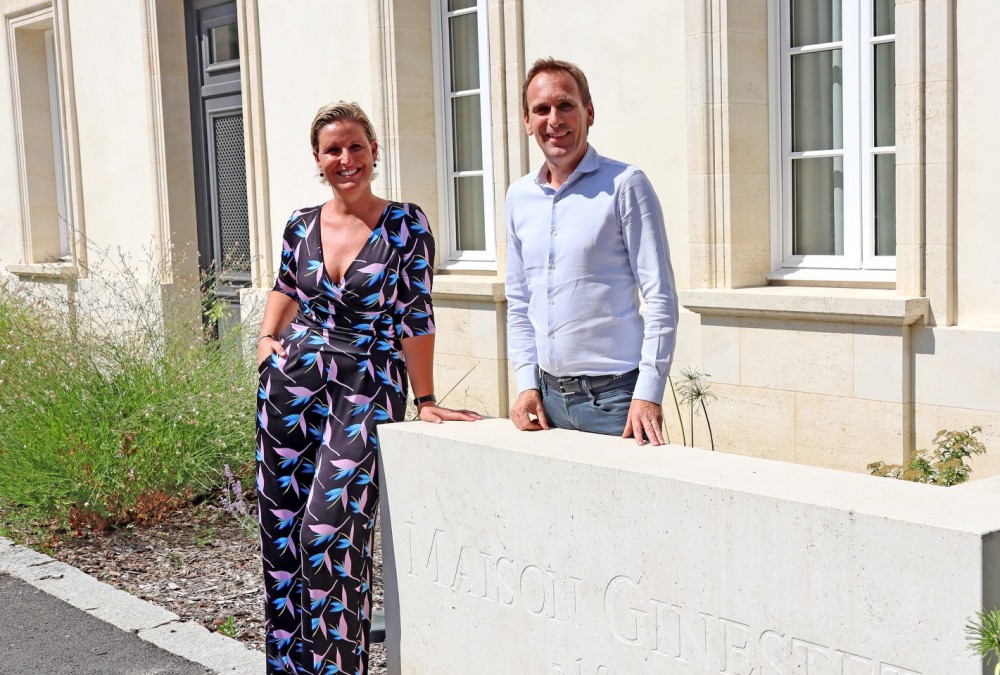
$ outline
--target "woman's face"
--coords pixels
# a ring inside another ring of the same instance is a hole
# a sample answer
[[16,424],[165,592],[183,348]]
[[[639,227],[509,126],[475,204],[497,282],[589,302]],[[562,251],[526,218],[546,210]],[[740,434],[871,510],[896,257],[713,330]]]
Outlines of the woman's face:
[[374,162],[377,156],[377,143],[368,139],[361,124],[351,121],[338,121],[322,127],[317,136],[318,150],[313,153],[319,170],[336,192],[343,192],[361,188],[366,188],[370,185],[374,169]]

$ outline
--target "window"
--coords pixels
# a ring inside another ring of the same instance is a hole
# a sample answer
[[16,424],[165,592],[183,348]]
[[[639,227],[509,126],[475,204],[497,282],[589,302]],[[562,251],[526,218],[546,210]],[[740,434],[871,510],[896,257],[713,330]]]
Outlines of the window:
[[437,108],[439,148],[441,220],[439,258],[444,266],[478,268],[491,267],[496,259],[494,225],[488,43],[486,19],[486,0],[437,0],[436,69]]
[[778,270],[771,277],[893,281],[895,264],[895,52],[894,0],[779,0],[780,40],[779,56],[780,90],[780,220]]
[[63,262],[72,260],[72,229],[69,217],[65,168],[60,80],[52,7],[8,19],[7,27],[12,59],[12,82],[14,89],[17,154],[22,202],[22,228],[25,247],[25,260],[30,263]]

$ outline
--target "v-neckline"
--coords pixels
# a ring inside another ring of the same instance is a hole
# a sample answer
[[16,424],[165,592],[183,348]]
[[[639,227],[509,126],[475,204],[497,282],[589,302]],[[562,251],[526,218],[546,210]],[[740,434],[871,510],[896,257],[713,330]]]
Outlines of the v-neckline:
[[377,231],[385,219],[390,209],[395,203],[388,200],[386,205],[383,209],[376,222],[374,227],[369,229],[369,233],[362,246],[355,254],[350,262],[344,269],[340,281],[335,281],[330,274],[325,261],[325,256],[323,251],[322,234],[322,209],[325,204],[320,206],[317,221],[317,236],[319,240],[317,246],[317,255],[323,272],[323,276],[335,287],[343,289],[347,278],[353,266],[359,261],[360,257],[369,246],[372,240],[372,234]]

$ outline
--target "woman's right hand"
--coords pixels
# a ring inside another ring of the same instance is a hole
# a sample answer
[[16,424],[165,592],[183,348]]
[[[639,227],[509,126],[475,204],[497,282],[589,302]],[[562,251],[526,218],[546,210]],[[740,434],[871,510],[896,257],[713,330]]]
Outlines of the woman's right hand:
[[268,336],[264,336],[258,339],[257,345],[258,367],[262,365],[265,359],[269,358],[272,354],[276,354],[282,357],[286,357],[286,351],[279,341],[272,337]]

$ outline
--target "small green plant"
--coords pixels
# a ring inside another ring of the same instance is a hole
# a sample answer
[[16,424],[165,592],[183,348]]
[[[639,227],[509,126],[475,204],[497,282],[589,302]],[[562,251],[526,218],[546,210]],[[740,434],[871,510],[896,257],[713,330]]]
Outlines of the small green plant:
[[890,464],[880,461],[869,464],[867,468],[872,475],[942,486],[950,486],[966,482],[972,469],[965,461],[971,456],[985,453],[986,449],[983,443],[975,438],[975,434],[981,431],[981,427],[973,426],[967,430],[959,431],[940,430],[933,439],[934,450],[919,450],[906,465]]
[[237,628],[234,616],[230,615],[226,620],[218,625],[217,632],[230,638],[236,638],[237,634]]
[[965,631],[969,644],[969,649],[985,659],[987,665],[996,660],[994,675],[1000,675],[1000,609],[995,608],[988,611],[977,612],[976,619],[971,620],[967,623]]
[[714,451],[714,438],[707,410],[707,402],[716,399],[715,395],[710,389],[710,384],[705,380],[711,375],[701,372],[696,368],[683,368],[679,370],[680,382],[675,393],[672,383],[670,388],[674,394],[675,403],[681,425],[682,439],[684,435],[684,425],[676,394],[680,394],[680,402],[688,407],[691,437],[690,445],[694,448],[695,440],[694,418],[696,414],[704,414],[705,419],[710,439],[710,448]]
[[215,539],[215,532],[214,527],[208,526],[202,528],[195,538],[195,544],[197,548],[204,548]]

